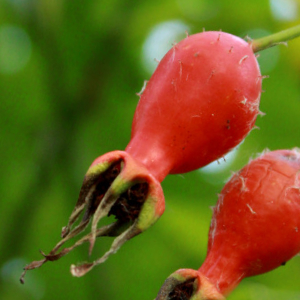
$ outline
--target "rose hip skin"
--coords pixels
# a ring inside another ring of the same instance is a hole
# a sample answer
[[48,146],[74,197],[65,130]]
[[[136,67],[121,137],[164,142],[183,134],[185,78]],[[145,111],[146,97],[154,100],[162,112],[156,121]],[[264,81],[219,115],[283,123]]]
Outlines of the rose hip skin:
[[235,36],[220,32],[203,32],[188,37],[172,48],[161,61],[148,83],[137,106],[133,122],[131,140],[125,151],[146,165],[150,172],[160,181],[169,173],[184,173],[201,167],[221,157],[242,141],[252,128],[259,112],[259,104],[261,89],[261,76],[256,58],[249,43]]
[[[187,299],[221,299],[233,290],[243,278],[264,273],[283,265],[300,251],[300,153],[298,149],[292,150],[279,150],[265,153],[253,160],[240,171],[234,175],[224,187],[213,210],[213,214],[210,227],[207,257],[197,273],[193,270],[185,269],[185,271],[176,272],[169,278],[177,278],[178,274],[182,274],[180,283],[182,284],[192,276],[197,280],[194,284],[193,296]],[[216,291],[221,294],[215,298],[209,298],[208,294]],[[202,275],[209,281],[209,285],[201,280]],[[170,287],[164,285],[162,289],[165,293]],[[162,297],[158,300],[168,299]]]
[[[197,169],[221,157],[243,140],[253,127],[258,113],[262,79],[257,61],[250,44],[239,38],[230,34],[221,32],[203,32],[188,37],[172,47],[159,64],[141,95],[133,120],[131,139],[125,150],[109,152],[99,157],[94,161],[86,174],[78,200],[66,226],[62,232],[62,239],[43,260],[29,264],[24,271],[37,268],[47,261],[57,260],[84,242],[90,242],[90,254],[98,236],[117,236],[110,250],[101,258],[92,263],[70,268],[74,276],[82,276],[95,265],[103,262],[125,242],[150,227],[164,212],[164,198],[160,182],[170,173],[182,173]],[[92,219],[92,228],[90,233],[70,247],[57,252],[66,241],[83,231],[87,226]],[[97,230],[98,221],[108,215],[115,215],[117,222]],[[85,210],[82,221],[74,227],[75,222]]]

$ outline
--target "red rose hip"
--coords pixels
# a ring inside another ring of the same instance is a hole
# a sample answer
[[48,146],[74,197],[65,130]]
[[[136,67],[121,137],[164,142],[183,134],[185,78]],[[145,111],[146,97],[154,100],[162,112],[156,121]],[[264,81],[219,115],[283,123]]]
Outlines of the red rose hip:
[[[172,274],[162,288],[157,300],[170,299],[175,300],[181,298],[170,298],[169,295],[175,290],[189,282],[189,296],[185,299],[222,299],[234,289],[243,278],[264,273],[283,265],[300,251],[300,152],[296,149],[293,150],[281,150],[265,153],[256,159],[251,161],[240,171],[234,175],[225,186],[219,196],[217,204],[214,208],[210,227],[207,257],[198,271],[183,269]],[[178,294],[184,289],[179,288]]]
[[161,61],[148,83],[137,106],[133,122],[131,141],[125,150],[146,165],[151,172],[161,181],[167,173],[184,173],[201,167],[221,157],[244,139],[254,125],[259,109],[259,103],[261,91],[261,76],[258,64],[250,44],[235,36],[221,32],[203,32],[188,37],[172,48]]

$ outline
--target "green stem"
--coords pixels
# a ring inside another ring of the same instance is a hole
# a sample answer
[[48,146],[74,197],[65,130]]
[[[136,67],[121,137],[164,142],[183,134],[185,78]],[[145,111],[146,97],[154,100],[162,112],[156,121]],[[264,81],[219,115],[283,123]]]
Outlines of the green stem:
[[275,46],[279,44],[286,44],[287,41],[295,38],[299,36],[300,36],[300,25],[298,25],[285,30],[284,30],[274,34],[258,39],[252,41],[252,46],[253,52],[257,52],[265,49],[271,47]]

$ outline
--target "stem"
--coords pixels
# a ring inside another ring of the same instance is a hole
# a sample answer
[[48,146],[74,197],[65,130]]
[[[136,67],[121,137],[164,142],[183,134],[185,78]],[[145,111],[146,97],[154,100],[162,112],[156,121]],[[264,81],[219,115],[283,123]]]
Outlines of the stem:
[[284,30],[274,34],[258,39],[252,41],[252,48],[255,53],[262,50],[275,46],[279,44],[286,44],[287,41],[295,38],[299,36],[300,36],[300,25],[298,25],[285,30]]

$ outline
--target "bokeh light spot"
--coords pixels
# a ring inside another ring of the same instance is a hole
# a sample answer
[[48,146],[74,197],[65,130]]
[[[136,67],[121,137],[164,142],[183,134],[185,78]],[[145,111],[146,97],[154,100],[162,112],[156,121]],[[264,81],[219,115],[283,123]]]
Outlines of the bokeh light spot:
[[270,5],[271,11],[275,19],[282,21],[290,21],[298,19],[299,15],[299,2],[294,0],[270,0]]
[[224,156],[224,158],[219,159],[200,169],[199,170],[204,173],[210,174],[212,173],[221,172],[230,167],[234,161],[238,153],[238,149],[240,148],[235,148]]
[[33,300],[39,300],[43,298],[45,294],[45,284],[43,280],[33,275],[26,277],[31,279],[26,281],[27,284],[21,285],[19,279],[22,272],[23,267],[25,266],[26,262],[23,258],[19,257],[15,257],[8,260],[3,264],[0,270],[0,280],[2,280],[8,284],[13,284],[17,290],[21,293],[26,291],[26,293],[31,295]]
[[161,23],[157,25],[152,29],[145,42],[143,46],[142,53],[142,61],[144,66],[151,75],[157,66],[158,62],[154,60],[161,60],[174,43],[178,42],[186,37],[186,33],[189,29],[188,25],[187,25],[179,20],[174,20]]
[[12,74],[16,73],[25,67],[29,60],[31,55],[31,41],[26,31],[19,27],[11,25],[2,25],[0,28],[0,73],[5,74]]

